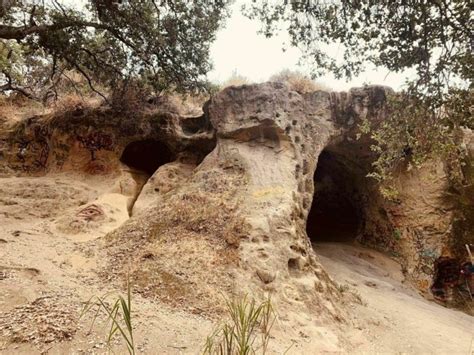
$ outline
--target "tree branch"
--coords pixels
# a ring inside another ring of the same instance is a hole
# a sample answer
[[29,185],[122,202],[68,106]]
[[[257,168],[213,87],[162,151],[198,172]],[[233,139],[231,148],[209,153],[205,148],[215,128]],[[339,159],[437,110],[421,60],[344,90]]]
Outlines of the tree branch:
[[79,71],[87,81],[90,88],[93,91],[103,98],[106,103],[109,103],[107,97],[94,87],[92,80],[86,72],[81,68],[79,64],[69,58],[64,58]]
[[19,40],[23,39],[29,35],[34,34],[41,34],[46,32],[55,31],[71,27],[92,27],[98,29],[113,30],[112,28],[104,24],[94,22],[82,21],[72,21],[66,20],[65,22],[48,25],[40,25],[20,26],[16,26],[0,25],[0,38],[5,39],[12,39]]
[[31,99],[34,100],[38,100],[38,98],[33,95],[22,88],[14,86],[12,83],[12,79],[9,73],[4,70],[3,69],[2,73],[6,78],[7,79],[7,83],[1,86],[0,87],[0,91],[14,91],[18,92],[26,97]]

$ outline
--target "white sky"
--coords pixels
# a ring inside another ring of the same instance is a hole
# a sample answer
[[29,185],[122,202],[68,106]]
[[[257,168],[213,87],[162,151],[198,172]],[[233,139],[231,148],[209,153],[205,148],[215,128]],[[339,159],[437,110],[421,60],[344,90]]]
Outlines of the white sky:
[[[259,20],[252,21],[242,15],[240,9],[245,0],[237,0],[232,6],[232,15],[227,21],[226,26],[217,33],[216,40],[211,47],[210,55],[215,68],[209,73],[209,79],[214,82],[223,82],[234,73],[247,77],[250,81],[257,82],[265,81],[272,75],[284,69],[297,70],[304,73],[309,71],[297,64],[300,57],[299,49],[292,47],[283,52],[284,42],[289,43],[288,34],[283,31],[277,36],[268,39],[257,33],[260,28]],[[347,90],[352,87],[368,84],[380,84],[390,86],[396,90],[401,88],[405,82],[406,74],[388,73],[388,69],[373,69],[367,71],[349,82],[342,80],[337,80],[331,75],[322,76],[318,81],[337,91]]]

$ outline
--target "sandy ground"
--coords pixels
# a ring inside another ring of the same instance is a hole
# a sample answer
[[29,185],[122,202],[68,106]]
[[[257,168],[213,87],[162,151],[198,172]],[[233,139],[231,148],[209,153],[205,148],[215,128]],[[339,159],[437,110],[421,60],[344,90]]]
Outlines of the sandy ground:
[[[107,353],[105,320],[102,315],[90,331],[92,316],[79,317],[85,303],[93,296],[120,291],[117,280],[104,281],[97,272],[105,267],[106,254],[101,237],[128,218],[127,210],[129,198],[117,192],[107,178],[86,179],[69,175],[56,175],[38,178],[0,178],[0,354],[56,354]],[[340,344],[333,334],[317,323],[317,315],[292,315],[297,317],[314,319],[311,329],[287,329],[285,319],[278,319],[271,353],[283,353],[293,343],[286,354],[303,354],[314,353],[310,349],[325,349],[324,353],[468,354],[472,353],[472,338],[474,330],[474,318],[423,299],[408,286],[404,285],[399,265],[384,255],[358,246],[338,243],[315,245],[323,264],[344,291],[359,295],[362,304],[353,304],[351,313],[352,318],[346,332],[353,345]],[[159,301],[134,295],[133,299],[135,335],[138,352],[150,354],[198,354],[206,338],[216,327],[212,320],[191,310],[172,308]],[[112,348],[115,353],[126,353],[126,348],[117,337]],[[105,211],[106,218],[96,211]]]
[[[99,317],[98,322],[89,334],[92,315],[79,318],[85,303],[93,296],[103,295],[107,292],[118,292],[113,280],[106,285],[96,272],[104,266],[105,257],[100,237],[107,232],[107,226],[114,226],[117,221],[105,221],[95,233],[90,229],[86,239],[83,233],[72,235],[63,234],[57,227],[65,216],[72,215],[92,201],[105,201],[122,211],[126,206],[120,198],[110,199],[110,181],[99,179],[83,181],[78,177],[60,175],[38,178],[0,178],[0,354],[35,354],[44,353],[53,354],[108,353],[106,342],[105,316]],[[136,344],[138,352],[168,354],[196,353],[196,349],[201,349],[204,339],[213,331],[213,323],[202,316],[170,308],[163,304],[134,295],[133,300]],[[113,348],[116,353],[125,353],[126,349],[117,337]],[[17,338],[17,343],[10,343],[11,333]]]
[[355,347],[351,352],[356,353],[375,354],[387,353],[394,354],[474,354],[474,318],[457,310],[449,309],[423,298],[409,286],[403,283],[403,275],[399,264],[383,254],[357,245],[340,243],[321,243],[313,246],[321,258],[323,266],[342,287],[348,288],[347,292],[354,292],[361,297],[363,305],[354,304],[352,312],[354,327],[352,337]]

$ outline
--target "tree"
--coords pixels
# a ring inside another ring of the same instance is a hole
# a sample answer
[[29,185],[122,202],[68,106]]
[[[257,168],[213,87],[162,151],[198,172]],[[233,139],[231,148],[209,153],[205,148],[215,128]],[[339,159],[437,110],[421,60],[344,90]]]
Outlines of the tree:
[[[375,142],[373,149],[380,155],[375,162],[372,176],[381,181],[389,179],[391,172],[401,160],[407,160],[414,165],[419,165],[427,159],[436,155],[459,155],[459,128],[464,127],[474,128],[472,111],[474,104],[472,79],[474,75],[472,2],[465,0],[345,0],[335,1],[313,0],[289,0],[282,2],[257,1],[243,9],[248,17],[261,19],[263,33],[270,37],[285,26],[290,36],[292,45],[300,47],[304,53],[302,60],[308,64],[314,77],[330,70],[338,78],[350,78],[359,74],[370,64],[396,72],[410,70],[415,73],[403,92],[390,99],[392,115],[377,128],[365,126],[365,132],[371,132]],[[327,52],[330,44],[339,45],[340,58],[331,57]]]
[[157,92],[172,88],[179,91],[202,89],[205,85],[205,76],[211,67],[209,61],[209,46],[227,13],[225,0],[208,1],[164,0],[133,1],[129,0],[87,0],[83,6],[67,5],[58,0],[43,1],[27,0],[2,0],[0,15],[0,88],[2,92],[15,91],[32,98],[42,98],[52,92],[57,96],[57,86],[60,80],[68,80],[68,72],[72,70],[81,74],[92,89],[102,95],[97,86],[116,89],[132,81],[147,85]]

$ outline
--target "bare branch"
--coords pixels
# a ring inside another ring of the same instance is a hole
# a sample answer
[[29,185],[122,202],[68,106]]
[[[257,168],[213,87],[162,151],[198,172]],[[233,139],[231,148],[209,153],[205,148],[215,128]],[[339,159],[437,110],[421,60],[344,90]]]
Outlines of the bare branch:
[[106,103],[109,103],[107,97],[94,87],[92,80],[86,72],[81,68],[79,64],[69,58],[66,58],[66,60],[78,70],[83,76],[86,79],[91,90],[93,91],[103,98]]
[[9,73],[4,70],[3,69],[2,73],[6,78],[7,79],[7,83],[1,86],[0,87],[0,91],[14,91],[19,93],[26,97],[31,99],[34,100],[40,100],[32,94],[28,92],[24,89],[19,87],[14,86],[13,83],[12,79]]

